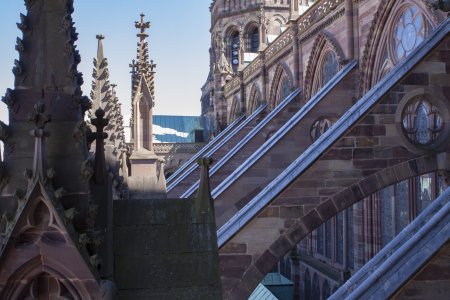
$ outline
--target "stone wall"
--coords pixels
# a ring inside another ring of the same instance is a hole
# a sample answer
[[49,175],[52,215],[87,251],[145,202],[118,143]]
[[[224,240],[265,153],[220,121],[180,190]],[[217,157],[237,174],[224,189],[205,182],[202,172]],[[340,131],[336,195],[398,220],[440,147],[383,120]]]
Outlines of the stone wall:
[[217,299],[221,299],[220,280],[218,270],[218,257],[216,245],[215,224],[210,215],[203,214],[200,221],[194,209],[194,199],[170,199],[166,200],[114,201],[114,226],[115,280],[118,286],[120,299]]

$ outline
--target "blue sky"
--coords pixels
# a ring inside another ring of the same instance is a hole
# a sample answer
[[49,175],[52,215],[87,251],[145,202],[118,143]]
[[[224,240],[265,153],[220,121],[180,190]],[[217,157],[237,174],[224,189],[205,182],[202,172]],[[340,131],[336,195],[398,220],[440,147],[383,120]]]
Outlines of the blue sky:
[[[209,6],[212,0],[174,0],[170,1],[148,0],[75,0],[75,12],[73,16],[79,37],[77,48],[80,52],[82,61],[78,68],[84,75],[83,91],[88,97],[91,89],[92,60],[96,53],[97,43],[96,34],[101,33],[106,37],[104,44],[105,54],[109,62],[111,83],[118,84],[117,90],[125,115],[129,115],[130,105],[130,70],[128,66],[132,59],[136,57],[137,31],[133,22],[139,20],[141,11],[152,24],[149,34],[150,57],[157,64],[156,85],[156,99],[155,114],[176,115],[200,115],[200,89],[207,77],[209,68],[209,56],[208,52],[210,40],[209,34],[210,22]],[[13,75],[11,71],[17,53],[14,49],[16,37],[22,35],[15,25],[19,20],[19,13],[26,13],[23,0],[1,0],[0,5],[0,97],[4,95],[7,88],[13,88]],[[0,103],[0,119],[6,121],[6,106]]]

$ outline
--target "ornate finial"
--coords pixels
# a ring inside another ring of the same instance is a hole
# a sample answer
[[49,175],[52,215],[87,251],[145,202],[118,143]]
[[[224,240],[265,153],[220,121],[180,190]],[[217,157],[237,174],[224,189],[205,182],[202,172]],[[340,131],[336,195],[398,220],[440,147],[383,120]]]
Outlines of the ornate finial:
[[135,27],[138,29],[140,29],[140,33],[136,36],[141,37],[141,39],[143,39],[149,35],[145,34],[145,30],[150,28],[151,27],[151,23],[149,22],[145,22],[144,19],[145,15],[146,14],[142,13],[140,14],[141,18],[140,22],[135,22]]
[[96,119],[91,120],[92,125],[96,127],[97,132],[93,134],[93,138],[94,137],[96,141],[95,164],[94,173],[95,171],[95,182],[98,184],[102,184],[105,182],[106,170],[106,166],[104,150],[104,141],[108,136],[108,134],[104,132],[104,128],[109,124],[109,120],[104,118],[105,112],[100,108],[95,111]]
[[31,121],[35,123],[36,127],[36,129],[41,130],[43,130],[46,124],[51,121],[51,115],[47,114],[45,114],[45,110],[46,110],[45,104],[39,102],[35,104],[32,114],[31,112],[28,117],[29,121]]
[[98,34],[97,36],[96,34],[96,38],[99,40],[101,40],[105,39],[105,36],[101,34]]
[[46,181],[44,170],[46,170],[45,138],[51,135],[49,133],[45,128],[45,125],[51,121],[51,115],[45,113],[46,108],[44,103],[39,102],[34,105],[33,112],[29,114],[29,121],[34,122],[36,128],[30,132],[35,138],[35,147],[33,167],[32,173],[32,178],[29,182],[30,185],[38,181],[45,183]]
[[206,157],[197,159],[197,162],[201,169],[200,172],[200,182],[195,202],[195,210],[196,214],[197,222],[207,223],[211,222],[215,220],[214,213],[214,205],[210,190],[209,173],[209,167],[213,162],[212,158]]

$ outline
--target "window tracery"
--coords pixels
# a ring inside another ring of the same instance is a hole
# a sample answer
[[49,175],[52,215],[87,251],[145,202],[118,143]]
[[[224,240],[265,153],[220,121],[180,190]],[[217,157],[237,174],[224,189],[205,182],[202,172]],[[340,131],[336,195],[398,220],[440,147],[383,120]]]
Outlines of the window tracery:
[[339,67],[339,63],[338,61],[335,53],[331,51],[328,51],[325,56],[325,57],[322,69],[322,75],[321,84],[320,86],[322,87],[332,79],[334,75],[338,73]]
[[398,17],[395,23],[395,28],[392,39],[394,48],[395,58],[398,61],[400,61],[409,55],[419,44],[423,42],[427,34],[426,24],[423,15],[417,6],[410,6]]
[[427,99],[419,98],[414,101],[410,104],[406,106],[402,116],[402,127],[408,139],[414,144],[421,146],[426,146],[432,144],[439,136],[443,129],[443,119],[436,106],[432,105]]
[[319,118],[318,120],[314,122],[310,132],[311,132],[311,136],[312,142],[314,142],[328,130],[334,123],[333,121],[328,118],[324,117],[323,118]]

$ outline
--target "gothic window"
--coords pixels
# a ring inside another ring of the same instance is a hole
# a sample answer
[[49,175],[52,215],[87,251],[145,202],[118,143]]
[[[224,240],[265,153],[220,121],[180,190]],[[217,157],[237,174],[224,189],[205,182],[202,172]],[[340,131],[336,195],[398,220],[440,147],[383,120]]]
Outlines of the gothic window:
[[311,279],[310,274],[308,268],[305,273],[304,288],[304,299],[311,299]]
[[257,27],[252,27],[254,28],[250,29],[248,36],[248,40],[249,44],[248,51],[253,53],[257,53],[259,49],[259,31]]
[[321,118],[314,122],[310,132],[311,132],[311,138],[313,142],[314,142],[330,128],[333,124],[333,123],[330,119],[326,118]]
[[324,252],[324,226],[323,224],[318,227],[316,232],[317,248],[317,253],[322,254],[323,256]]
[[326,257],[331,259],[332,257],[333,241],[332,224],[331,220],[327,220],[325,224],[325,253]]
[[399,61],[409,55],[418,45],[424,41],[426,34],[426,30],[424,17],[417,6],[411,6],[406,9],[398,18],[396,22],[393,39],[394,41],[394,51],[396,60]]
[[400,182],[395,185],[395,233],[396,235],[408,225],[409,221],[409,181],[405,180]]
[[322,299],[320,297],[321,295],[320,286],[317,274],[314,274],[312,284],[312,299],[314,300],[318,300]]
[[431,204],[433,198],[432,195],[432,190],[433,190],[432,186],[434,174],[433,173],[429,173],[415,178],[415,183],[416,205],[416,213],[417,215],[421,213],[429,204]]
[[290,95],[291,91],[291,86],[289,78],[286,75],[281,82],[280,95],[280,101],[284,100],[286,98]]
[[343,229],[344,221],[343,214],[342,212],[337,215],[336,220],[336,240],[337,238],[336,245],[336,261],[341,264],[343,263]]
[[409,140],[413,143],[419,146],[426,146],[432,144],[436,140],[443,129],[443,121],[438,109],[425,99],[418,99],[407,106],[402,117],[402,126]]
[[325,300],[329,298],[331,294],[330,291],[330,287],[328,281],[329,280],[324,280],[322,291],[322,299]]
[[239,64],[239,50],[240,44],[239,31],[238,33],[237,31],[233,33],[230,40],[230,50],[231,56],[230,54],[231,59],[231,63],[234,71],[236,71]]
[[347,252],[348,258],[348,265],[350,269],[354,269],[355,265],[354,263],[355,259],[354,246],[354,234],[353,207],[349,207],[347,210],[347,217],[348,215],[346,222],[347,222],[347,226],[348,246],[348,254]]
[[332,51],[328,51],[325,56],[322,71],[322,80],[321,85],[322,87],[332,79],[335,74],[337,74],[337,73],[339,69],[339,65],[338,60],[335,53]]
[[380,191],[380,214],[381,236],[381,243],[382,247],[386,246],[393,238],[393,218],[392,214],[393,210],[393,198],[394,194],[392,185]]

